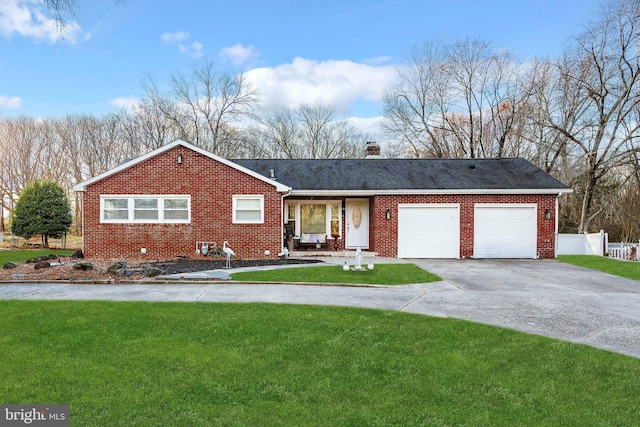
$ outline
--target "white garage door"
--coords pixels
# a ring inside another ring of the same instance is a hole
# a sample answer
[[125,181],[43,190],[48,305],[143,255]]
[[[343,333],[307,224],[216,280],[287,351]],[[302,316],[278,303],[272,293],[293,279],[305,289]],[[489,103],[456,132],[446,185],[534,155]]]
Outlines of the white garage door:
[[537,254],[537,232],[536,205],[488,205],[476,204],[475,208],[474,231],[474,258],[535,258]]
[[398,207],[398,257],[403,258],[459,258],[460,226],[460,213],[459,204],[405,204]]

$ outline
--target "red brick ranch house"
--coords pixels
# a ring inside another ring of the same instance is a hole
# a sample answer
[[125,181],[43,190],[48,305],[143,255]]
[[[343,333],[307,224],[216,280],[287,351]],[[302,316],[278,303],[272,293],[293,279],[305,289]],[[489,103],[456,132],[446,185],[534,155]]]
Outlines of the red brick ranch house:
[[74,186],[75,191],[81,192],[83,204],[83,247],[86,256],[112,258],[142,256],[166,258],[201,255],[203,245],[221,247],[226,240],[241,259],[276,257],[287,244],[295,249],[318,244],[329,250],[368,250],[384,257],[419,258],[554,258],[557,226],[558,196],[572,190],[524,159],[382,159],[373,143],[366,148],[375,155],[362,159],[298,160],[294,159],[227,160],[183,141],[178,140]]

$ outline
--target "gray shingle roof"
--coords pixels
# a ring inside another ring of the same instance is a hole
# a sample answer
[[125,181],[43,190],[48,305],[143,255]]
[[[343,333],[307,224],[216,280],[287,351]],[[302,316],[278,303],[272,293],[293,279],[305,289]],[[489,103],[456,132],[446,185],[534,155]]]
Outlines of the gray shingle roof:
[[267,177],[272,169],[277,181],[290,187],[295,191],[321,191],[430,190],[568,190],[568,187],[531,163],[521,158],[508,158],[506,159],[322,159],[318,160],[284,159],[240,159],[231,161]]

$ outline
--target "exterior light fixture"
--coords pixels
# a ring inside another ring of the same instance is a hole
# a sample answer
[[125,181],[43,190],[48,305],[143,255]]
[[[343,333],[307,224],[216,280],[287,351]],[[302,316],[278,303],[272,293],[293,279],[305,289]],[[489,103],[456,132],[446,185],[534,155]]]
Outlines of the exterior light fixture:
[[390,220],[391,218],[391,213],[390,209],[387,209],[385,213],[385,216],[386,220]]
[[546,209],[544,213],[544,215],[545,219],[550,220],[551,218],[551,211],[550,209]]
[[178,154],[177,159],[177,164],[181,165],[183,163],[183,159],[182,154]]

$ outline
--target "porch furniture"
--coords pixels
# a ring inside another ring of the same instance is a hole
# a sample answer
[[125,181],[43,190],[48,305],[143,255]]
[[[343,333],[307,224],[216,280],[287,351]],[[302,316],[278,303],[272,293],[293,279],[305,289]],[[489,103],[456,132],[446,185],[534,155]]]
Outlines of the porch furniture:
[[326,249],[326,234],[315,234],[301,233],[300,237],[298,241],[298,248],[302,249],[303,248],[311,249],[315,249],[317,243],[320,243],[320,249]]

